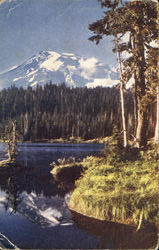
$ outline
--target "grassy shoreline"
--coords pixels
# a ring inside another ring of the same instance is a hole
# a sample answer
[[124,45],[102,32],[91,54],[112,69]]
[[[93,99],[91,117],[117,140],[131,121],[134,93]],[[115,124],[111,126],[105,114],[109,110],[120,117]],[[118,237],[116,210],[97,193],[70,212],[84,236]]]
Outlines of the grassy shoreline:
[[[91,156],[87,157],[80,162],[60,162],[56,169],[55,165],[52,173],[62,178],[67,185],[67,177],[76,176],[76,186],[72,194],[68,205],[70,209],[87,216],[96,218],[101,220],[105,220],[134,226],[138,229],[143,225],[147,223],[155,223],[157,226],[158,200],[158,159],[156,149],[150,148],[144,151],[140,149],[130,148],[125,149],[118,147],[113,141],[113,144],[107,145],[107,147],[100,156]],[[7,161],[1,162],[3,166],[9,165]],[[111,139],[110,136],[107,141]]]
[[84,171],[80,179],[76,180],[76,187],[72,194],[68,205],[70,209],[87,216],[96,218],[101,220],[105,220],[134,226],[138,229],[148,223],[153,223],[157,226],[158,200],[158,164],[157,160],[154,156],[152,157],[153,152],[150,150],[145,152],[141,151],[137,159],[131,160],[119,160],[117,154],[109,156],[91,157],[85,158],[81,163],[83,167]]

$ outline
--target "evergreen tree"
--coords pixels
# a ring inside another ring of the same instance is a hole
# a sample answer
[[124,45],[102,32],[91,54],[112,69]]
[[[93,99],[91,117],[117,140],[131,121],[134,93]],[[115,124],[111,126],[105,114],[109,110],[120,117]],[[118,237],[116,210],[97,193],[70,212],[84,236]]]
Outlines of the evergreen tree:
[[[6,90],[2,90],[0,93],[0,136],[3,137],[5,127],[6,127],[10,118],[17,121],[17,128],[23,135],[25,141],[30,140],[34,141],[36,140],[60,138],[79,137],[84,139],[88,139],[108,136],[112,134],[112,129],[115,124],[121,130],[121,124],[120,109],[118,105],[119,101],[119,91],[115,88],[106,88],[98,87],[93,89],[81,88],[77,88],[71,89],[65,86],[58,86],[51,84],[46,84],[43,88],[39,87],[35,89],[30,88],[26,89],[12,87]],[[125,93],[126,111],[126,117],[127,125],[129,132],[133,127],[132,113],[133,111],[133,101],[131,93],[129,91]],[[131,124],[129,121],[128,117],[130,117]],[[126,105],[131,102],[130,106]]]
[[149,95],[147,91],[149,84],[146,78],[146,68],[148,67],[148,63],[146,60],[146,48],[150,43],[151,41],[156,40],[158,35],[157,22],[157,6],[156,2],[152,1],[133,1],[126,3],[121,7],[108,6],[108,1],[103,1],[106,7],[110,7],[111,9],[105,12],[105,16],[103,18],[89,26],[89,29],[96,34],[89,39],[97,43],[106,35],[119,36],[120,40],[125,34],[129,34],[129,40],[126,42],[121,42],[118,48],[119,52],[127,52],[129,55],[129,57],[123,60],[124,68],[123,76],[123,80],[128,81],[133,75],[135,80],[135,84],[136,110],[137,115],[136,120],[137,124],[136,133],[136,146],[138,147],[146,145],[147,141],[147,128],[148,124],[147,109],[148,104],[147,99]]

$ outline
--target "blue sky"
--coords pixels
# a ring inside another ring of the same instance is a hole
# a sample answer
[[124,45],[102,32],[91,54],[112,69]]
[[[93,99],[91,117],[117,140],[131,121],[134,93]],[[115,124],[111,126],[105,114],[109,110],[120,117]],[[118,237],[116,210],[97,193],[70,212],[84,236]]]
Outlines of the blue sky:
[[88,25],[103,16],[104,9],[101,9],[100,4],[97,0],[2,0],[0,6],[0,72],[6,71],[16,65],[19,65],[37,53],[44,50],[51,50],[59,52],[71,52],[81,56],[91,57],[95,57],[105,63],[112,66],[116,65],[116,58],[112,51],[112,37],[103,39],[99,45],[97,45],[87,40],[92,34],[88,29]]

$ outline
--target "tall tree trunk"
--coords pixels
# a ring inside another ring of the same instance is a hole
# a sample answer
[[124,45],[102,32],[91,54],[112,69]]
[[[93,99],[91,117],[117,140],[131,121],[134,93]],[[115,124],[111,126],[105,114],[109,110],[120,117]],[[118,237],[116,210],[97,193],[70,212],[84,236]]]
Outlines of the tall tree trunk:
[[126,128],[125,113],[124,100],[124,96],[123,83],[120,84],[120,89],[121,103],[122,117],[123,131],[123,133],[124,137],[123,135],[124,139],[124,147],[127,147],[128,142],[127,141],[127,132]]
[[147,130],[148,124],[147,115],[145,111],[141,109],[143,108],[141,107],[139,107],[138,110],[138,121],[136,133],[136,147],[146,146],[147,142]]
[[10,129],[6,134],[6,135],[8,138],[7,145],[8,149],[8,153],[9,161],[15,160],[16,159],[17,149],[17,136],[16,127],[16,123],[15,121],[11,121],[12,123],[12,128],[11,132]]
[[12,134],[13,132],[12,138],[13,136],[12,143],[12,159],[15,159],[16,157],[17,149],[17,145],[16,130],[16,122],[14,121],[15,122],[12,121],[13,130]]
[[[137,95],[137,87],[135,83],[134,90],[134,134],[136,132],[138,121],[138,110]],[[136,72],[134,72],[134,77],[136,83]]]
[[147,124],[148,126],[146,107],[143,99],[145,96],[146,92],[145,73],[145,64],[146,66],[145,57],[145,51],[144,44],[140,29],[136,26],[136,32],[134,36],[134,53],[136,58],[135,83],[135,89],[137,97],[137,106],[138,104],[137,111],[137,119],[136,138],[136,145],[137,147],[146,146],[147,142]]
[[12,159],[12,150],[10,138],[7,143],[8,151],[8,153],[9,161],[13,160]]
[[155,142],[158,146],[158,156],[159,154],[159,84],[157,87],[157,117],[156,115],[157,119],[156,117],[156,122],[155,137]]
[[122,76],[122,68],[121,59],[120,52],[118,50],[118,39],[119,38],[115,37],[115,44],[117,52],[118,66],[119,75],[120,79],[120,95],[121,103],[122,119],[123,131],[124,147],[127,147],[128,143],[127,138],[126,121],[125,118],[125,112],[124,97],[124,88]]
[[29,129],[29,116],[27,111],[24,116],[24,126],[23,124],[24,128],[24,136],[27,136]]

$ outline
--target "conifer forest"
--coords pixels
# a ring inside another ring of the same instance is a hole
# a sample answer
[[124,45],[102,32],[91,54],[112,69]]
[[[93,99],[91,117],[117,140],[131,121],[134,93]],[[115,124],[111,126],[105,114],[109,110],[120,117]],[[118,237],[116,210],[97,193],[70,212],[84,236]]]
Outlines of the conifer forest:
[[[115,125],[120,130],[122,130],[121,121],[120,94],[118,88],[106,88],[98,87],[93,89],[83,88],[70,88],[63,84],[59,86],[48,83],[43,88],[39,86],[35,89],[29,88],[27,89],[12,87],[6,90],[2,90],[0,93],[0,115],[1,137],[5,132],[5,128],[9,120],[16,120],[18,129],[23,136],[23,140],[32,141],[43,139],[65,138],[74,137],[80,137],[83,139],[89,139],[110,136]],[[128,129],[132,132],[134,124],[133,113],[133,96],[129,90],[125,92],[125,97],[127,105],[126,114]]]

